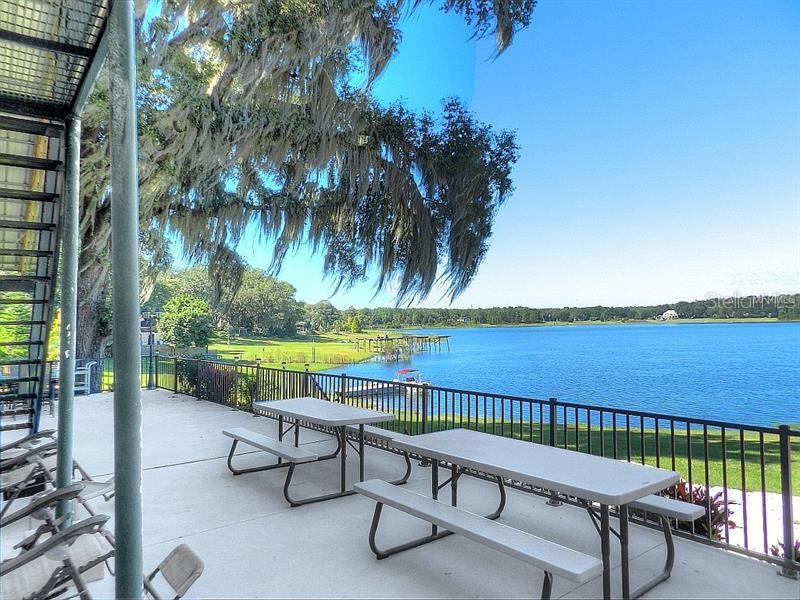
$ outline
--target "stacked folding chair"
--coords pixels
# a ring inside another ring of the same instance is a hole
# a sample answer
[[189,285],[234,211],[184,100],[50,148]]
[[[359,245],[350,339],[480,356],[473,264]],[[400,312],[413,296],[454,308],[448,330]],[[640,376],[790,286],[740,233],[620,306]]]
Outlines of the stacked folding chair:
[[[91,598],[87,585],[105,577],[107,572],[113,576],[114,537],[107,525],[108,516],[97,513],[89,501],[102,497],[107,503],[114,498],[113,478],[101,481],[93,480],[84,468],[74,461],[73,476],[78,478],[70,485],[58,489],[55,484],[57,449],[54,431],[44,431],[0,447],[0,474],[3,505],[0,515],[0,527],[6,540],[9,525],[27,521],[30,527],[13,547],[19,554],[0,563],[0,596],[5,600],[51,598]],[[143,578],[143,590],[148,597],[160,600],[159,590],[170,589],[174,598],[181,598],[202,573],[204,564],[187,545],[181,544],[172,550],[150,574]],[[64,502],[73,502],[72,521],[57,515],[57,506]],[[82,510],[87,516],[80,520]]]

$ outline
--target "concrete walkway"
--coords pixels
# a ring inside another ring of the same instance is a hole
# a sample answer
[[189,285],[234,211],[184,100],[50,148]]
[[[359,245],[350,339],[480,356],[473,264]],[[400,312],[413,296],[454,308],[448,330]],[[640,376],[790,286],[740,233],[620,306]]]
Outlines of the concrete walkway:
[[[538,597],[543,574],[523,563],[455,536],[377,562],[366,543],[374,503],[358,495],[292,509],[282,497],[283,470],[232,476],[225,466],[230,440],[220,433],[224,427],[241,426],[275,436],[277,422],[161,390],[144,393],[143,466],[145,566],[151,570],[175,545],[186,542],[206,563],[205,573],[191,590],[191,597],[305,597],[410,598],[414,597],[525,598]],[[776,575],[777,567],[682,539],[676,542],[677,561],[671,579],[647,594],[651,598],[800,598],[800,583]],[[542,498],[511,490],[501,521],[590,554],[599,555],[599,539],[585,512],[572,506],[549,507]],[[76,457],[92,475],[109,475],[113,469],[111,394],[98,394],[76,402]],[[663,560],[663,537],[656,531],[634,525],[631,532],[632,586],[660,570]],[[336,460],[297,467],[295,495],[332,492],[339,486]],[[459,483],[459,500],[466,509],[489,512],[497,504],[496,486],[466,476]],[[382,522],[383,544],[401,541],[428,530],[428,526],[406,515],[390,511]],[[367,476],[394,479],[404,472],[403,458],[372,448],[367,449]],[[553,597],[594,598],[602,596],[600,579],[579,587],[555,577]],[[300,442],[319,452],[336,447],[331,437],[302,429]],[[423,492],[429,491],[429,470],[416,464],[408,488]],[[28,523],[2,532],[3,558]],[[96,598],[113,598],[112,578],[91,585]],[[270,459],[263,454],[248,453],[245,446],[242,465]],[[98,511],[113,515],[113,502],[94,501]],[[41,428],[56,428],[55,418],[44,417]],[[352,476],[357,476],[357,456],[351,452]],[[613,576],[615,594],[620,592],[618,568]],[[612,544],[612,556],[618,565],[618,547]]]

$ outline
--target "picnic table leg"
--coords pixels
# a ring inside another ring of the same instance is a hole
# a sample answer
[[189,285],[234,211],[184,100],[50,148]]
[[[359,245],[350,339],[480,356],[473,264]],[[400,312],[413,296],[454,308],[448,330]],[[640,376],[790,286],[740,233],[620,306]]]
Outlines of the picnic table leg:
[[[288,503],[293,507],[314,503],[355,494],[355,490],[347,488],[347,457],[346,448],[348,443],[346,426],[334,427],[337,449],[333,453],[318,457],[314,462],[332,459],[338,455],[340,459],[340,490],[329,494],[298,499],[293,497],[289,491],[296,463],[289,463],[289,469],[284,485],[284,496]],[[295,421],[295,439],[300,426],[300,418]],[[363,482],[364,476],[363,459],[362,457],[360,477]],[[363,440],[361,446],[361,455],[363,458]]]
[[[369,541],[370,547],[378,559],[383,559],[387,557],[443,538],[452,535],[452,531],[444,530],[440,531],[436,525],[431,524],[431,534],[385,549],[378,548],[375,540],[381,516],[383,503],[377,502],[370,531]],[[429,462],[431,466],[431,488],[432,498],[438,500],[439,484],[438,461],[431,459]],[[488,519],[497,519],[502,512],[506,502],[506,493],[502,477],[498,476],[497,481],[500,493],[500,502],[496,511],[484,517]],[[449,480],[451,484],[451,500],[456,506],[457,498],[457,491],[456,484],[459,474],[458,467],[453,465],[453,473],[458,476]],[[552,581],[546,575],[542,598],[549,597],[549,592]],[[446,486],[448,482],[444,481],[442,487]]]
[[274,469],[287,466],[287,463],[282,463],[280,457],[276,463],[263,466],[240,469],[235,468],[232,463],[238,443],[238,440],[234,439],[227,459],[227,465],[230,471],[235,475],[239,475],[249,473]]
[[453,464],[451,468],[451,503],[453,507],[457,506],[457,483],[459,475],[459,471],[457,465]]
[[341,449],[340,462],[340,490],[343,494],[346,490],[346,459],[347,435],[345,426],[341,426],[340,429]]
[[666,551],[665,563],[662,572],[640,586],[630,594],[630,598],[638,598],[655,587],[655,586],[669,578],[674,564],[675,552],[670,523],[668,518],[662,515],[660,518],[661,527],[665,537]]
[[502,476],[496,476],[496,480],[498,484],[500,496],[500,501],[497,510],[493,513],[487,516],[488,519],[494,520],[500,517],[505,507],[507,498],[505,489],[505,485]]
[[[438,466],[439,468],[438,460],[434,459],[431,462],[431,486],[432,498],[436,500],[438,499],[439,484],[438,479]],[[431,533],[434,537],[438,532],[438,527],[432,523],[431,528]]]
[[299,440],[300,420],[295,418],[295,422],[294,427],[295,428],[294,435],[294,443],[295,447],[299,447]]
[[628,505],[621,505],[619,508],[619,533],[621,564],[622,596],[624,600],[630,600],[629,557],[629,532]]
[[365,460],[364,456],[365,444],[364,433],[365,435],[364,427],[363,423],[359,425],[359,481],[363,482],[365,478]]
[[[284,418],[281,414],[278,417],[278,441],[282,441],[283,437],[283,424]],[[279,456],[277,459],[277,464],[282,464],[282,460]]]
[[609,506],[601,503],[600,508],[600,517],[601,525],[600,529],[601,541],[601,553],[603,568],[603,596],[604,600],[610,600],[611,596],[611,581],[610,548],[610,534],[609,511]]

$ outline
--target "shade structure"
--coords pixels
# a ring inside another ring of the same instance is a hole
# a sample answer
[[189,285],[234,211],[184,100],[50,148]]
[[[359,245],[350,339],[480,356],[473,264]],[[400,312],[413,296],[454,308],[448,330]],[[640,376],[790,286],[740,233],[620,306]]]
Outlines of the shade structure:
[[110,7],[108,0],[4,0],[0,4],[0,311],[4,335],[0,336],[0,397],[2,404],[2,429],[36,429],[42,401],[51,378],[46,363],[50,328],[55,312],[53,304],[59,255],[60,221],[64,187],[65,121],[69,115],[79,112],[104,56],[104,40]]
[[[76,322],[81,110],[110,45],[111,93],[120,101],[114,109],[111,137],[113,186],[112,195],[112,259],[118,273],[136,269],[136,246],[138,231],[138,197],[136,185],[135,51],[133,37],[133,2],[118,0],[113,8],[108,0],[1,0],[0,5],[0,327],[0,401],[2,405],[2,429],[37,429],[44,396],[53,378],[47,368],[48,341],[55,312],[54,302],[59,253],[62,259],[59,427],[58,486],[69,485],[72,475],[72,417]],[[140,394],[130,365],[115,365],[117,389],[115,396],[116,512],[117,598],[140,598],[142,589],[141,544],[141,469]],[[134,358],[138,382],[138,278],[118,276],[123,284],[115,286],[115,349],[118,357]],[[68,517],[69,505],[59,506],[60,514]]]
[[64,119],[73,108],[80,88],[95,57],[108,20],[110,5],[109,0],[68,0],[56,1],[34,0],[4,0],[0,7],[0,110],[17,114]]

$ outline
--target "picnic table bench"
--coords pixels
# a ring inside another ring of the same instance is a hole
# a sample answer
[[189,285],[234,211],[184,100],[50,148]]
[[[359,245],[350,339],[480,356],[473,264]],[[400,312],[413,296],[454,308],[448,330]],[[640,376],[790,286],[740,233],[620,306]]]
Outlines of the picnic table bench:
[[[258,413],[277,416],[278,422],[278,440],[244,428],[225,429],[223,434],[233,439],[228,458],[228,467],[234,475],[288,467],[283,489],[284,498],[293,507],[354,494],[355,490],[347,488],[347,467],[348,427],[356,427],[358,444],[355,451],[359,454],[359,481],[364,481],[364,444],[366,424],[390,421],[394,419],[393,415],[349,405],[308,397],[302,397],[275,401],[254,403],[253,408]],[[290,485],[297,465],[333,459],[340,457],[340,488],[338,492],[298,499],[290,495]],[[299,447],[299,433],[301,423],[309,423],[336,431],[337,449],[333,452],[322,456]],[[277,463],[247,468],[237,468],[232,464],[238,443],[247,444],[277,457]],[[283,436],[294,429],[294,444],[283,442]],[[284,422],[287,418],[294,423],[284,431]]]
[[[450,479],[452,505],[457,505],[457,481],[461,471],[470,470],[496,477],[503,494],[503,480],[511,480],[577,499],[589,513],[599,534],[604,598],[611,598],[611,574],[610,543],[612,532],[620,541],[620,569],[623,599],[638,597],[669,577],[674,563],[674,548],[669,519],[693,520],[704,514],[704,508],[655,495],[679,481],[678,473],[671,471],[465,429],[452,429],[413,436],[393,441],[395,447],[426,458],[431,462],[431,497],[436,500],[439,491],[438,472],[440,464],[449,465],[452,472]],[[667,548],[667,556],[661,572],[632,591],[630,581],[629,548],[629,512],[631,508],[659,514]],[[452,531],[437,532],[434,525],[431,535],[384,551],[385,556],[448,536]],[[612,530],[610,523],[610,507],[617,507],[619,530]],[[487,518],[492,519],[499,517],[505,505],[505,496],[502,494],[499,509]]]
[[390,555],[377,547],[375,539],[383,506],[389,506],[491,548],[542,569],[545,574],[541,594],[543,600],[550,599],[553,573],[577,583],[583,583],[602,573],[603,565],[599,559],[582,553],[454,506],[448,505],[414,492],[400,488],[380,480],[370,480],[354,485],[357,492],[376,501],[376,505],[369,536],[370,547],[379,560]]
[[240,442],[274,455],[280,460],[298,464],[317,460],[319,456],[305,450],[253,431],[243,428],[223,429],[223,434],[233,439],[227,462],[229,468],[235,475],[271,469],[281,466],[281,462],[274,465],[241,469],[234,468],[232,462],[237,446]]

